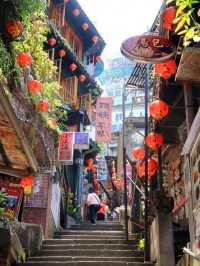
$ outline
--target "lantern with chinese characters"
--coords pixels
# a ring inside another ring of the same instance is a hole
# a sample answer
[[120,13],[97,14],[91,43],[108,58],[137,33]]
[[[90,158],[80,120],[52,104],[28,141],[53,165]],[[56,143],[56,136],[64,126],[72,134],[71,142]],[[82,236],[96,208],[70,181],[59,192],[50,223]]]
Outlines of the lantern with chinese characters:
[[165,117],[166,117],[169,111],[169,106],[164,101],[160,100],[156,100],[151,103],[150,102],[149,108],[150,114],[153,118],[157,120],[161,120]]
[[[151,177],[156,173],[157,169],[157,161],[156,161],[153,159],[149,159],[148,162],[148,177]],[[137,173],[139,177],[144,177],[145,175],[145,162],[138,162],[136,166],[137,170]]]
[[53,38],[48,39],[48,43],[50,46],[54,46],[56,43],[57,42],[55,38],[51,37]]
[[74,63],[73,63],[69,65],[69,69],[73,72],[77,69],[77,65]]
[[134,159],[137,160],[143,160],[145,157],[145,151],[143,147],[137,147],[133,149],[132,154]]
[[42,89],[42,85],[39,81],[35,80],[29,80],[27,84],[28,89],[30,93],[35,94],[36,94],[40,93]]
[[97,43],[99,39],[98,36],[97,37],[96,35],[92,37],[92,41],[95,45]]
[[175,6],[171,6],[167,8],[166,8],[163,13],[162,16],[163,26],[165,29],[172,30],[173,28],[173,22],[176,16],[176,8]]
[[32,63],[32,58],[30,54],[28,53],[19,53],[17,56],[17,60],[18,64],[22,67],[26,67],[31,65]]
[[80,10],[78,8],[74,8],[76,9],[73,9],[72,14],[73,12],[73,15],[77,17],[78,16],[80,15]]
[[86,80],[86,76],[83,74],[82,73],[79,77],[79,81],[82,82],[84,82]]
[[17,38],[23,31],[24,30],[23,26],[21,22],[17,20],[18,21],[12,20],[10,20],[6,25],[6,30],[13,38]]
[[40,100],[38,104],[38,108],[40,112],[47,112],[49,108],[49,104],[47,100]]
[[66,51],[63,49],[62,49],[58,51],[58,56],[61,58],[65,56],[66,55]]
[[30,195],[32,192],[33,181],[33,177],[31,176],[26,176],[22,178],[20,182],[20,184],[23,188],[24,189],[24,193],[27,195]]
[[164,140],[162,135],[161,134],[152,132],[153,133],[149,133],[147,136],[145,141],[148,147],[152,149],[156,149],[160,147],[163,144]]
[[87,23],[83,23],[82,26],[81,26],[84,31],[87,31],[89,28],[89,24]]
[[165,80],[169,79],[172,75],[176,74],[177,66],[176,67],[176,62],[173,60],[169,60],[163,63],[160,63],[155,65],[155,73],[159,76],[165,79]]
[[96,62],[99,62],[101,60],[101,56],[99,55],[97,55],[96,58]]

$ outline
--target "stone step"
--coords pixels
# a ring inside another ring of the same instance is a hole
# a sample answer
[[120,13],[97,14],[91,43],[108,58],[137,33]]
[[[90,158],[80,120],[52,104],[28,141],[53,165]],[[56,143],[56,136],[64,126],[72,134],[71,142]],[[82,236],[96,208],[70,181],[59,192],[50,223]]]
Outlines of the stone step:
[[112,236],[117,235],[117,236],[119,235],[123,235],[124,237],[124,233],[123,231],[119,231],[118,229],[118,231],[114,230],[110,231],[102,230],[62,230],[64,231],[57,232],[56,231],[55,236],[60,235],[65,236],[63,235],[68,235],[72,234],[73,235],[77,234],[80,235],[85,235],[83,234],[88,235],[114,235]]
[[123,241],[125,239],[124,235],[108,235],[110,234],[106,235],[107,234],[102,235],[98,235],[90,234],[92,235],[82,234],[84,235],[74,234],[76,235],[71,234],[67,235],[67,234],[65,235],[55,235],[54,239],[58,240],[62,239],[60,240],[76,239],[74,240],[81,239],[79,240],[84,239],[90,239],[103,240],[114,239]]
[[93,230],[97,231],[95,230],[111,231],[118,231],[116,230],[122,231],[123,229],[123,227],[119,225],[105,225],[107,226],[103,225],[72,225],[70,228],[70,230]]
[[89,239],[84,237],[84,239],[82,238],[77,238],[71,237],[67,239],[52,239],[44,240],[43,243],[45,245],[57,245],[62,244],[60,245],[71,244],[128,244],[135,245],[139,242],[136,240],[131,240],[127,242],[123,239],[109,238],[97,239],[93,237],[94,238]]
[[21,266],[59,266],[152,266],[154,265],[150,263],[134,262],[115,261],[110,260],[110,261],[77,261],[70,262],[72,261],[66,262],[59,262],[53,261],[55,262],[50,261],[44,262],[27,262],[24,264],[18,265]]

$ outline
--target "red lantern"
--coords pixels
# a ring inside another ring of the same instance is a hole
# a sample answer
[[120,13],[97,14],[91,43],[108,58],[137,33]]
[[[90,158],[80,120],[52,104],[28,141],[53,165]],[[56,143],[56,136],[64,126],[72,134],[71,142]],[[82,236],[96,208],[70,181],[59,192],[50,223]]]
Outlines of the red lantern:
[[161,134],[152,132],[153,133],[148,134],[148,136],[146,138],[146,144],[147,144],[149,148],[153,149],[157,149],[158,148],[163,144],[164,140],[162,135]]
[[101,56],[99,55],[97,55],[96,58],[96,62],[100,61],[101,60]]
[[82,82],[84,82],[86,80],[86,76],[83,74],[82,73],[79,77],[79,81]]
[[132,154],[134,159],[137,160],[143,160],[145,157],[145,152],[144,148],[140,147],[137,147],[133,149]]
[[69,65],[69,69],[73,72],[77,69],[77,65],[74,63],[73,63]]
[[28,53],[19,53],[17,56],[17,60],[19,65],[22,67],[26,67],[31,65],[32,63],[32,58],[30,54]]
[[86,31],[90,28],[89,27],[88,23],[83,23],[82,25],[82,29],[85,31]]
[[165,80],[169,79],[172,75],[176,74],[177,66],[176,67],[176,62],[173,60],[169,60],[169,61],[162,63],[156,64],[155,67],[155,73],[159,76],[165,79]]
[[[148,162],[148,177],[151,177],[156,173],[157,169],[157,162],[153,159],[149,159]],[[144,177],[145,175],[145,162],[138,162],[136,166],[137,170],[137,173],[139,177]]]
[[39,81],[35,80],[29,80],[27,86],[30,93],[35,94],[40,93],[42,89],[42,85]]
[[58,56],[61,58],[65,56],[66,55],[66,51],[63,49],[62,49],[58,51]]
[[49,104],[47,100],[41,100],[40,102],[39,100],[38,107],[39,111],[43,112],[47,112],[49,108]]
[[55,38],[50,38],[49,40],[48,38],[48,43],[50,46],[54,46],[56,43],[57,42]]
[[92,167],[92,166],[94,162],[95,161],[91,158],[87,160],[86,159],[86,163],[88,167]]
[[95,35],[95,36],[92,37],[92,41],[95,45],[98,41],[99,39],[99,37]]
[[72,11],[72,12],[75,17],[76,15],[76,17],[80,15],[80,10],[76,8]]
[[171,6],[171,7],[166,8],[162,15],[163,26],[165,29],[172,30],[173,26],[173,22],[176,16],[176,8],[175,6]]
[[33,177],[31,176],[26,176],[22,178],[20,182],[20,185],[24,188],[27,186],[32,186],[33,184]]
[[24,29],[22,23],[19,21],[12,20],[10,21],[6,24],[6,31],[14,38],[18,37],[23,31]]
[[149,108],[150,114],[154,119],[159,120],[160,120],[167,116],[167,115],[169,111],[169,107],[164,101],[160,100],[157,100],[150,103]]

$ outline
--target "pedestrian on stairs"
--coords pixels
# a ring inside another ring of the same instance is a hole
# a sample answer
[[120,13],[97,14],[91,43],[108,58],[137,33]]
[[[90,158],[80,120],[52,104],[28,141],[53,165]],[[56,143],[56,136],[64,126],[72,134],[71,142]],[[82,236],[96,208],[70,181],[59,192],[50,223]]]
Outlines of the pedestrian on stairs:
[[97,213],[101,206],[100,205],[100,200],[93,187],[90,187],[88,191],[89,195],[88,193],[87,200],[87,205],[89,209],[90,217],[91,224],[95,224],[96,223],[96,219]]

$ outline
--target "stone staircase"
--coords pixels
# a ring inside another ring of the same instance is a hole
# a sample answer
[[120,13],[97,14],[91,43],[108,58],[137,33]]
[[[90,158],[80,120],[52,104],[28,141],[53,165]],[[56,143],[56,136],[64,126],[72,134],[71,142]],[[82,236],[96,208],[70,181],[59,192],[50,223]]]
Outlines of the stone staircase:
[[41,251],[35,257],[30,257],[28,261],[20,266],[28,266],[69,266],[120,266],[124,265],[137,266],[152,266],[152,264],[147,263],[143,263],[143,252],[137,250],[136,240],[132,240],[127,243],[124,239],[124,233],[121,226],[119,224],[112,222],[99,223],[95,225],[85,224],[71,226],[70,230],[65,230],[61,232],[57,232],[54,239],[43,240]]

